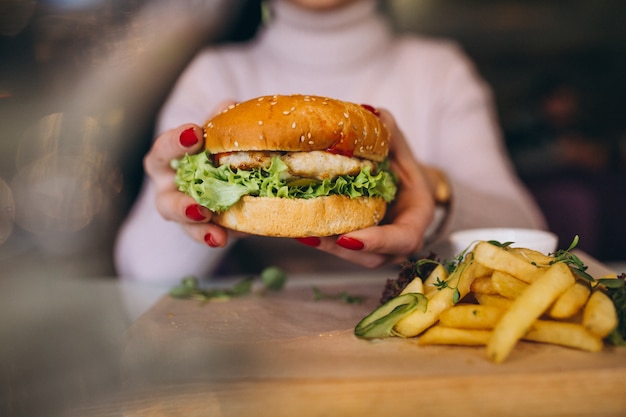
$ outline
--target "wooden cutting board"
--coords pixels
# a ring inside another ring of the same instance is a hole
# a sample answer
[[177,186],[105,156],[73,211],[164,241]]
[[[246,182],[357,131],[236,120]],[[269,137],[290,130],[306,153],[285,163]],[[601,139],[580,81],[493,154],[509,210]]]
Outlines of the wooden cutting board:
[[504,364],[488,362],[482,347],[418,346],[415,339],[360,340],[353,335],[354,325],[376,306],[385,276],[367,278],[353,277],[319,286],[324,292],[335,294],[345,291],[366,297],[365,304],[353,305],[334,300],[314,301],[312,287],[306,281],[292,282],[280,293],[253,295],[225,302],[202,303],[164,297],[129,328],[123,368],[128,395],[126,416],[413,416],[417,415],[506,416],[626,416],[626,348],[607,348],[599,353],[590,353],[554,346],[521,342]]

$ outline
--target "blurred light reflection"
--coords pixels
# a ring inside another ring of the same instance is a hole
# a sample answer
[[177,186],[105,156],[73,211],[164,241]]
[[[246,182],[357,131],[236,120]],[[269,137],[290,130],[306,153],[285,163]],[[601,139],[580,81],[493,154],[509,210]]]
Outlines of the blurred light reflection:
[[121,171],[111,163],[108,153],[103,147],[104,132],[96,118],[88,117],[75,120],[61,113],[54,113],[42,118],[25,132],[18,145],[15,161],[17,172],[10,185],[15,199],[15,223],[23,229],[33,234],[48,251],[56,253],[84,247],[86,236],[75,233],[89,227],[99,216],[110,217],[110,198],[120,192],[122,187]]
[[7,183],[0,177],[0,245],[6,241],[13,231],[15,216],[15,204],[12,192]]
[[67,156],[53,153],[21,169],[12,182],[17,207],[16,222],[23,228],[35,234],[54,231],[69,232],[80,230],[89,224],[101,207],[103,197],[96,165],[92,161],[83,159],[79,157]]

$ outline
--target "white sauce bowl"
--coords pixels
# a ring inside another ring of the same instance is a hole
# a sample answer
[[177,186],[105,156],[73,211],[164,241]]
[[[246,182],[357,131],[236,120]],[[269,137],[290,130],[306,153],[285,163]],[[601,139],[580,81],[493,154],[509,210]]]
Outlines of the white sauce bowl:
[[449,237],[449,241],[450,251],[455,255],[467,249],[469,251],[480,241],[487,241],[491,240],[501,242],[499,243],[514,242],[509,246],[514,247],[533,249],[547,255],[547,254],[552,253],[557,249],[558,239],[554,233],[542,230],[517,228],[483,228],[479,229],[471,229],[453,232]]

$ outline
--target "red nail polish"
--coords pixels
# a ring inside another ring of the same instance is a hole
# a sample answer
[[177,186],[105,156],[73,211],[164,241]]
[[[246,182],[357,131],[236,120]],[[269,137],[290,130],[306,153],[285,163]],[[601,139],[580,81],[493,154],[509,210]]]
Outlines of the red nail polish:
[[336,244],[344,248],[351,250],[360,250],[364,248],[364,243],[359,240],[345,236],[341,236],[336,240]]
[[205,216],[202,214],[200,206],[197,204],[193,204],[186,207],[185,212],[186,217],[192,220],[196,221],[200,221],[205,220]]
[[379,116],[380,116],[380,112],[374,107],[370,105],[366,104],[361,104],[361,106],[374,114],[374,115]]
[[198,141],[194,128],[189,128],[181,132],[179,139],[182,146],[186,147],[190,147],[196,144]]
[[305,245],[313,247],[316,247],[320,245],[321,241],[319,237],[305,237],[303,238],[296,238],[296,240]]
[[211,247],[219,247],[219,244],[216,242],[215,241],[213,237],[210,233],[206,233],[204,237],[204,240],[207,245]]

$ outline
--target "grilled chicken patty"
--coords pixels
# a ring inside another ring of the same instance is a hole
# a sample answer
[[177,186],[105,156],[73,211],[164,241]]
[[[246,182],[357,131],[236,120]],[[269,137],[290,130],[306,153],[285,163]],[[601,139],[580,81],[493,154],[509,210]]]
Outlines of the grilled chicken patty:
[[319,180],[330,179],[343,175],[357,175],[365,166],[369,166],[373,173],[376,169],[376,162],[354,157],[350,157],[323,151],[299,152],[287,152],[289,153],[254,151],[243,151],[241,152],[232,152],[216,155],[216,163],[220,165],[229,165],[232,169],[268,168],[273,157],[278,156],[288,166],[290,174],[294,176],[309,178],[314,178]]

